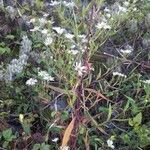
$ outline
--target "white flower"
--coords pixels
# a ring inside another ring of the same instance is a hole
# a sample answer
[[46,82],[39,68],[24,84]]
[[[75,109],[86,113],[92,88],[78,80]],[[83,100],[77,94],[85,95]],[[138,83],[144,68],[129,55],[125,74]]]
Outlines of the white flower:
[[126,13],[127,12],[127,8],[123,7],[119,5],[118,4],[119,12],[120,13]]
[[113,72],[113,76],[117,76],[124,77],[126,78],[127,76],[121,73],[117,72]]
[[46,29],[44,29],[42,30],[41,31],[42,34],[47,34],[48,32],[48,30]]
[[75,6],[75,3],[73,2],[68,2],[64,1],[63,4],[65,6],[70,8]]
[[106,15],[109,19],[111,16],[111,14],[107,13],[106,14]]
[[146,84],[150,84],[150,80],[146,80],[142,81],[142,82]]
[[81,38],[85,39],[86,37],[86,35],[84,34],[78,35],[79,38]]
[[102,23],[98,23],[96,26],[96,28],[101,29],[111,29],[111,26],[109,25],[105,22],[100,22]]
[[113,144],[113,141],[109,139],[107,141],[108,148],[109,147],[113,149],[115,148]]
[[55,138],[51,140],[53,141],[51,142],[55,142],[56,143],[59,139],[60,138]]
[[130,54],[133,50],[133,49],[130,45],[126,45],[125,49],[121,49],[120,52],[124,54]]
[[62,34],[64,34],[62,33],[66,30],[60,27],[53,27],[52,29],[56,31],[57,33],[61,35]]
[[50,76],[46,71],[40,71],[39,73],[38,71],[38,76],[40,76],[44,79],[42,80],[50,81],[54,81],[54,77]]
[[50,15],[48,13],[44,13],[43,16],[44,17],[48,17]]
[[111,10],[106,7],[104,10],[104,12],[108,12],[106,13],[111,12],[109,11]]
[[44,42],[45,45],[48,46],[52,44],[53,40],[49,35],[48,38],[47,36]]
[[54,1],[53,1],[48,5],[52,6],[56,6],[60,4],[60,2]]
[[29,23],[33,23],[37,20],[35,18],[31,18],[33,19],[30,19]]
[[79,53],[79,51],[77,50],[72,49],[67,52],[73,55],[75,55]]
[[71,49],[73,49],[77,46],[75,45],[73,45],[72,44]]
[[32,29],[29,30],[32,32],[39,31],[40,27],[36,26]]
[[75,65],[75,69],[78,73],[79,76],[82,76],[85,71],[86,73],[86,67],[81,64],[83,63],[79,62],[76,62]]
[[32,85],[31,86],[36,84],[37,83],[37,79],[31,78],[26,81],[26,85],[30,85],[28,86]]
[[47,22],[46,18],[39,18],[40,26],[42,26],[46,24]]
[[124,54],[129,54],[133,51],[129,50],[125,50],[121,49],[120,52]]
[[74,35],[69,33],[67,33],[66,32],[65,37],[69,39],[73,39],[74,37]]
[[124,4],[127,8],[130,4],[128,1],[125,1]]
[[83,43],[87,43],[88,42],[88,38],[87,40],[86,35],[82,34],[83,35],[78,35],[79,38],[81,38],[81,42]]

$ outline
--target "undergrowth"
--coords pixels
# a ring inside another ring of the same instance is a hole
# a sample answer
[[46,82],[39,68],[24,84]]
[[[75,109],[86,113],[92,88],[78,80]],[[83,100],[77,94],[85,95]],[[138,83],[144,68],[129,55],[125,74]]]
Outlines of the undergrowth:
[[8,4],[2,0],[0,4],[0,149],[13,150],[48,150],[52,149],[73,150],[105,150],[109,149],[126,150],[142,150],[150,148],[150,124],[149,120],[150,94],[150,81],[149,77],[150,69],[150,55],[149,51],[150,45],[150,4],[149,0],[113,1],[105,0],[94,0],[88,1],[84,0],[64,1],[50,1],[37,0],[28,2],[24,1],[12,1]]

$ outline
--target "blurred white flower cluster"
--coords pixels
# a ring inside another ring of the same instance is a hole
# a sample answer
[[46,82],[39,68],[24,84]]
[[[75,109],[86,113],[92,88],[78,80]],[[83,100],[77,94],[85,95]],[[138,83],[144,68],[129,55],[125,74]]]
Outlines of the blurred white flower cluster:
[[7,5],[6,10],[9,14],[12,19],[14,19],[16,15],[17,12],[14,7],[10,6],[8,6]]
[[4,4],[3,0],[0,0],[0,7],[3,7],[4,5]]
[[13,59],[8,65],[6,69],[6,73],[3,75],[3,79],[7,82],[9,82],[13,80],[14,79],[13,77],[18,74],[22,72],[24,68],[27,64],[27,61],[29,57],[29,55],[28,55],[31,50],[32,46],[32,42],[29,40],[27,36],[23,36],[21,43],[20,51],[19,54],[19,58],[17,59]]
[[31,86],[35,85],[37,83],[37,79],[31,78],[26,81],[26,85]]
[[113,76],[117,76],[126,78],[127,76],[121,73],[117,72],[113,72]]
[[[124,15],[126,13],[127,13],[132,10],[132,11],[136,11],[137,9],[134,4],[134,0],[132,3],[133,4],[131,5],[131,1],[127,0],[126,1],[122,1],[122,4],[117,1],[112,5],[108,7],[105,7],[104,11],[105,15],[107,18],[111,18],[113,16],[119,15],[117,16]],[[131,7],[132,6],[132,9],[130,9],[130,5]]]
[[111,147],[109,148],[114,149],[116,147],[113,145],[113,141],[110,139],[108,139],[107,142],[108,147]]
[[133,47],[129,45],[126,45],[124,49],[120,49],[119,51],[123,54],[129,54],[133,52]]
[[56,1],[52,1],[49,5],[51,6],[55,6],[62,5],[66,7],[71,8],[75,6],[75,3],[71,1],[71,2],[64,1],[60,2],[59,2],[55,0]]
[[54,77],[51,76],[51,74],[50,76],[48,72],[44,71],[40,71],[38,72],[38,76],[40,76],[43,80],[48,81],[54,81]]

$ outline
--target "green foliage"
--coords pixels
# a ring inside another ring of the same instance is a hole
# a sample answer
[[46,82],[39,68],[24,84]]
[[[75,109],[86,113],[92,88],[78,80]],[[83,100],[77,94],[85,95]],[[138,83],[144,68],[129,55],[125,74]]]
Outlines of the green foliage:
[[6,129],[8,130],[4,130],[2,133],[3,138],[7,141],[10,142],[17,137],[14,135],[13,136],[12,129]]
[[49,150],[50,148],[51,147],[47,144],[44,143],[40,144],[36,144],[34,145],[32,150]]
[[[0,115],[13,129],[20,137],[15,136],[11,128],[6,130],[2,128],[0,136],[0,148],[13,149],[11,146],[19,143],[24,144],[27,149],[40,150],[59,149],[61,145],[63,135],[72,117],[76,119],[68,144],[73,149],[107,149],[111,148],[111,144],[117,149],[130,149],[134,150],[141,149],[146,149],[150,144],[150,128],[149,123],[150,92],[149,69],[150,52],[149,51],[150,39],[149,26],[149,11],[150,3],[147,1],[139,1],[135,0],[128,3],[123,1],[113,3],[112,1],[96,0],[89,3],[82,3],[78,0],[74,3],[60,2],[56,2],[47,9],[43,0],[36,0],[33,7],[25,3],[23,6],[16,4],[15,19],[12,19],[8,7],[1,11],[0,17],[5,18],[10,21],[0,25],[0,31],[8,33],[4,37],[0,35],[0,83],[1,87],[0,94]],[[29,52],[19,50],[27,47],[20,42],[22,35],[26,35],[32,42],[32,50]],[[27,60],[23,67],[23,71],[12,75],[13,80],[10,83],[7,79],[10,71],[17,71],[21,68],[20,64],[25,62],[19,59],[21,53],[23,53]],[[9,32],[9,28],[3,31],[4,27],[8,27],[11,21],[21,26],[15,26],[16,29]],[[9,69],[13,59],[15,63],[19,60],[19,64],[14,64],[14,69]],[[37,79],[36,83],[27,84],[28,79]],[[45,76],[39,75],[40,71],[44,71]],[[0,123],[0,130],[4,125]],[[60,139],[58,141],[52,140],[56,138]],[[108,140],[112,140],[109,146]],[[76,142],[75,147],[72,142]],[[127,52],[131,50],[131,54]],[[125,52],[121,51],[128,50]]]
[[1,55],[7,53],[5,54],[9,54],[11,52],[10,48],[5,45],[6,44],[2,42],[1,44],[0,42],[0,53]]

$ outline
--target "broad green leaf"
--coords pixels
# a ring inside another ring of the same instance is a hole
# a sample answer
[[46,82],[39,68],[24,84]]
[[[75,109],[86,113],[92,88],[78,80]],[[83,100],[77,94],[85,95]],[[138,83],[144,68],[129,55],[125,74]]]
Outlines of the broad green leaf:
[[11,138],[12,134],[12,129],[10,128],[11,129],[4,130],[2,133],[3,136],[5,140],[9,140]]
[[32,149],[33,150],[40,150],[40,144],[35,144]]
[[9,53],[10,53],[10,48],[8,47],[0,47],[0,54]]
[[48,144],[42,143],[40,149],[41,150],[50,150],[50,146]]
[[23,122],[22,126],[24,130],[24,131],[28,136],[31,132],[30,127],[30,124],[24,123]]
[[128,122],[130,126],[134,126],[134,123],[132,119],[130,118]]
[[136,125],[140,125],[142,121],[142,113],[140,111],[140,113],[136,115],[133,119],[134,124]]

